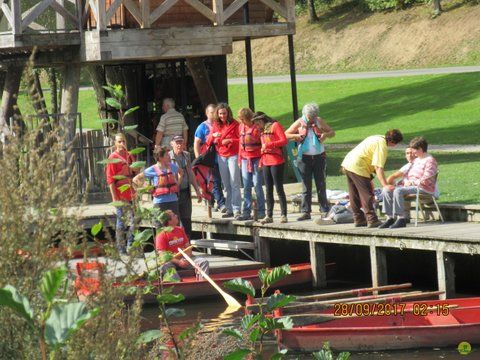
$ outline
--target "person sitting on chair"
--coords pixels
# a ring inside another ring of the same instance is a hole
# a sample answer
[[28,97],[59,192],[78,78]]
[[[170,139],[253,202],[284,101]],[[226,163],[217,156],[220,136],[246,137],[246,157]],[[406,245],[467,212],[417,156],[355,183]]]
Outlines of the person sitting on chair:
[[[405,150],[405,157],[407,161],[407,164],[406,164],[387,178],[387,182],[388,184],[397,185],[403,185],[403,181],[408,178],[408,174],[412,166],[415,159],[415,151],[412,147],[407,147]],[[400,179],[400,181],[396,184],[396,179]]]
[[[164,218],[162,222],[162,227],[171,227],[172,229],[168,231],[166,230],[161,231],[157,236],[155,240],[155,250],[161,253],[167,251],[175,254],[178,252],[178,248],[185,249],[190,246],[189,240],[183,228],[179,226],[179,218],[172,210],[166,210],[163,214]],[[179,259],[175,257],[161,266],[160,271],[162,278],[169,269],[185,269],[191,267],[187,260],[183,259]],[[196,265],[208,275],[209,273],[209,264],[208,260],[202,257],[194,257],[193,259]],[[173,281],[181,279],[176,271],[171,277]],[[199,272],[195,271],[197,279],[203,279]],[[185,253],[191,257],[192,255],[192,250],[190,249]]]
[[431,155],[427,153],[428,145],[427,141],[422,137],[416,137],[410,141],[409,147],[413,149],[416,157],[402,186],[396,186],[393,191],[383,190],[383,211],[387,216],[387,220],[378,227],[381,228],[397,228],[406,227],[404,200],[404,195],[416,194],[418,188],[421,194],[435,194],[435,176],[438,170],[437,162]]

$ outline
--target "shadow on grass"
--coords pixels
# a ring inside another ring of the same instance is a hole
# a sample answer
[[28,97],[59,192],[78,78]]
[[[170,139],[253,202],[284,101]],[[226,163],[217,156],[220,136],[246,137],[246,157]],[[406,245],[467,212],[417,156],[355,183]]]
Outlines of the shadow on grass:
[[[436,77],[423,81],[404,85],[364,92],[349,96],[327,103],[320,105],[322,116],[326,118],[331,126],[335,129],[348,129],[359,128],[389,121],[396,118],[412,115],[426,111],[437,111],[447,109],[464,102],[477,98],[480,94],[480,73],[468,73],[466,74],[453,74]],[[430,143],[442,143],[450,137],[459,137],[463,139],[462,143],[466,143],[464,136],[469,138],[470,143],[478,143],[478,137],[474,128],[479,127],[469,124],[443,130],[436,129],[421,135],[426,136]],[[282,114],[279,118],[285,126],[289,125],[292,113],[288,114]],[[405,137],[415,136],[419,134],[406,130]],[[409,124],[405,124],[407,129]],[[383,133],[386,129],[379,132]]]

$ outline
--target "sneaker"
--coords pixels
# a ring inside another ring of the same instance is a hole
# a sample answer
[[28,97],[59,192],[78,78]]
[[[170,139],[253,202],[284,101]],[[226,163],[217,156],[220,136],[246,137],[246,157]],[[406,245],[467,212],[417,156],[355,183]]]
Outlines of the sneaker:
[[227,213],[223,213],[221,217],[224,218],[229,218],[234,217],[234,214],[230,212],[225,212]]
[[325,218],[319,218],[314,220],[315,224],[320,225],[330,225],[335,224],[335,221],[333,219]]
[[280,221],[280,223],[287,223],[288,221],[287,216],[281,216]]
[[263,225],[264,224],[273,223],[273,219],[270,217],[267,216],[261,220],[260,219],[260,223]]
[[406,222],[404,218],[399,218],[388,228],[401,228],[406,227]]
[[223,214],[227,213],[228,211],[227,207],[224,205],[223,205],[219,207],[219,211]]
[[250,215],[242,215],[237,218],[236,216],[235,219],[236,220],[242,221],[253,220],[253,217]]
[[297,221],[299,221],[310,220],[311,218],[310,214],[308,213],[303,213],[299,218],[298,216]]
[[365,227],[367,226],[367,222],[365,221],[361,222],[354,222],[354,226],[357,227]]
[[379,228],[383,229],[384,228],[388,228],[395,223],[395,219],[393,218],[388,218],[385,222],[380,225]]
[[378,228],[381,224],[382,226],[382,222],[381,221],[377,219],[376,221],[370,222],[367,224],[368,229],[369,228]]
[[241,214],[240,213],[236,213],[234,216],[234,220],[240,221],[238,220],[243,220],[243,218]]

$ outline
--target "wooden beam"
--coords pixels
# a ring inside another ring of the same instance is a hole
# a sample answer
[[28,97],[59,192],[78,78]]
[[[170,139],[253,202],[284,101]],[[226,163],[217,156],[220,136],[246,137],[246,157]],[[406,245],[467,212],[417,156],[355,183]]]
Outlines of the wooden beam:
[[60,112],[66,115],[64,121],[66,122],[62,125],[66,128],[64,130],[67,135],[66,141],[73,140],[75,132],[74,122],[75,118],[73,114],[77,113],[78,109],[78,100],[80,81],[80,72],[81,66],[77,61],[76,63],[69,63],[63,67],[63,84],[61,106]]
[[54,0],[43,0],[42,2],[38,3],[31,8],[29,9],[24,13],[28,14],[23,18],[22,23],[22,30],[27,28],[29,25],[31,23],[39,16],[51,5]]
[[324,246],[320,243],[309,241],[310,256],[310,260],[313,278],[312,280],[312,284],[314,288],[319,288],[326,287],[327,284],[326,279],[326,268],[325,251]]
[[95,19],[95,20],[98,18],[98,14],[95,13],[96,9],[93,9],[95,8],[91,6],[91,1],[93,0],[86,0],[85,5],[84,9],[83,7],[82,18],[82,25],[83,27],[86,23],[88,19],[89,15],[89,11],[92,10],[91,12]]
[[149,28],[151,27],[150,16],[150,0],[140,0],[140,6],[142,18],[142,22],[141,27],[144,28]]
[[[60,14],[61,13],[57,11],[56,18],[56,30],[63,29],[65,29],[65,22],[66,18]],[[63,8],[64,6],[64,0],[55,0],[54,3],[57,4]],[[76,18],[75,19],[76,21]]]
[[177,0],[165,0],[162,4],[155,9],[150,15],[150,23],[152,24],[157,20],[163,15],[172,7],[179,1]]
[[281,16],[286,19],[287,17],[287,10],[280,4],[273,0],[259,0],[263,3],[270,8],[276,12]]
[[[72,14],[65,9],[65,7],[64,7],[54,0],[51,5],[51,6],[57,13],[57,15],[61,15],[58,17],[62,17],[65,20],[67,20],[77,29],[81,28],[80,27],[78,23],[78,19]],[[65,29],[65,23],[63,20],[63,29]],[[57,26],[57,30],[59,29]]]
[[197,11],[208,19],[213,22],[215,21],[215,13],[201,2],[197,0],[184,0],[184,2],[188,4]]
[[97,30],[99,31],[103,31],[107,29],[106,8],[106,1],[104,0],[97,0],[97,8],[96,6],[98,18],[97,19]]
[[440,295],[441,300],[455,296],[455,266],[454,259],[443,251],[437,251],[436,254],[437,269],[438,287],[439,291],[444,291],[444,294]]
[[248,0],[236,0],[232,2],[223,13],[223,21],[225,21],[229,18],[245,4]]
[[254,255],[256,261],[259,261],[265,263],[265,265],[269,268],[271,263],[270,258],[270,240],[266,238],[263,238],[254,233],[253,238],[255,244],[255,248]]
[[21,9],[20,0],[12,0],[11,5],[11,10],[12,18],[13,20],[11,24],[12,26],[12,31],[13,35],[18,35],[22,34],[22,24]]
[[215,14],[215,20],[214,25],[218,25],[217,26],[225,24],[224,23],[224,18],[223,11],[224,13],[223,4],[223,0],[212,0],[212,3],[213,11]]
[[1,9],[2,11],[10,25],[10,27],[14,28],[13,27],[14,21],[12,15],[12,13],[10,9],[7,4],[5,4],[2,0]]
[[286,10],[286,18],[287,22],[292,23],[296,22],[295,21],[295,0],[284,0],[283,3]]
[[123,0],[123,3],[125,7],[135,19],[139,25],[141,25],[143,21],[142,19],[142,15],[140,11],[133,1],[131,0]]
[[115,13],[121,4],[122,4],[123,0],[116,0],[112,3],[111,3],[106,13],[106,19],[107,23],[108,23]]
[[371,269],[372,283],[372,287],[376,287],[386,285],[388,282],[386,255],[385,250],[374,245],[370,245],[370,255]]

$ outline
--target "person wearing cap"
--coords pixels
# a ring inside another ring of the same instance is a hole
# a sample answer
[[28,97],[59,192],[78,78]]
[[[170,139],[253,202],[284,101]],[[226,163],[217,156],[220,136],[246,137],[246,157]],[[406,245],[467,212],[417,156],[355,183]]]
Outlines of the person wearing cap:
[[192,205],[190,185],[193,185],[197,196],[198,202],[201,202],[201,194],[195,177],[193,173],[190,157],[190,153],[184,150],[185,143],[182,136],[177,135],[172,138],[171,145],[172,149],[169,153],[171,161],[174,164],[183,171],[183,176],[179,186],[178,200],[181,205],[179,208],[179,218],[189,238],[191,237],[191,225]]
[[175,110],[175,101],[171,98],[165,98],[162,105],[162,109],[164,113],[160,118],[159,124],[156,129],[157,132],[155,138],[155,147],[165,146],[169,147],[172,139],[175,136],[180,136],[185,140],[185,149],[187,145],[188,130],[188,126],[183,115],[179,112]]

